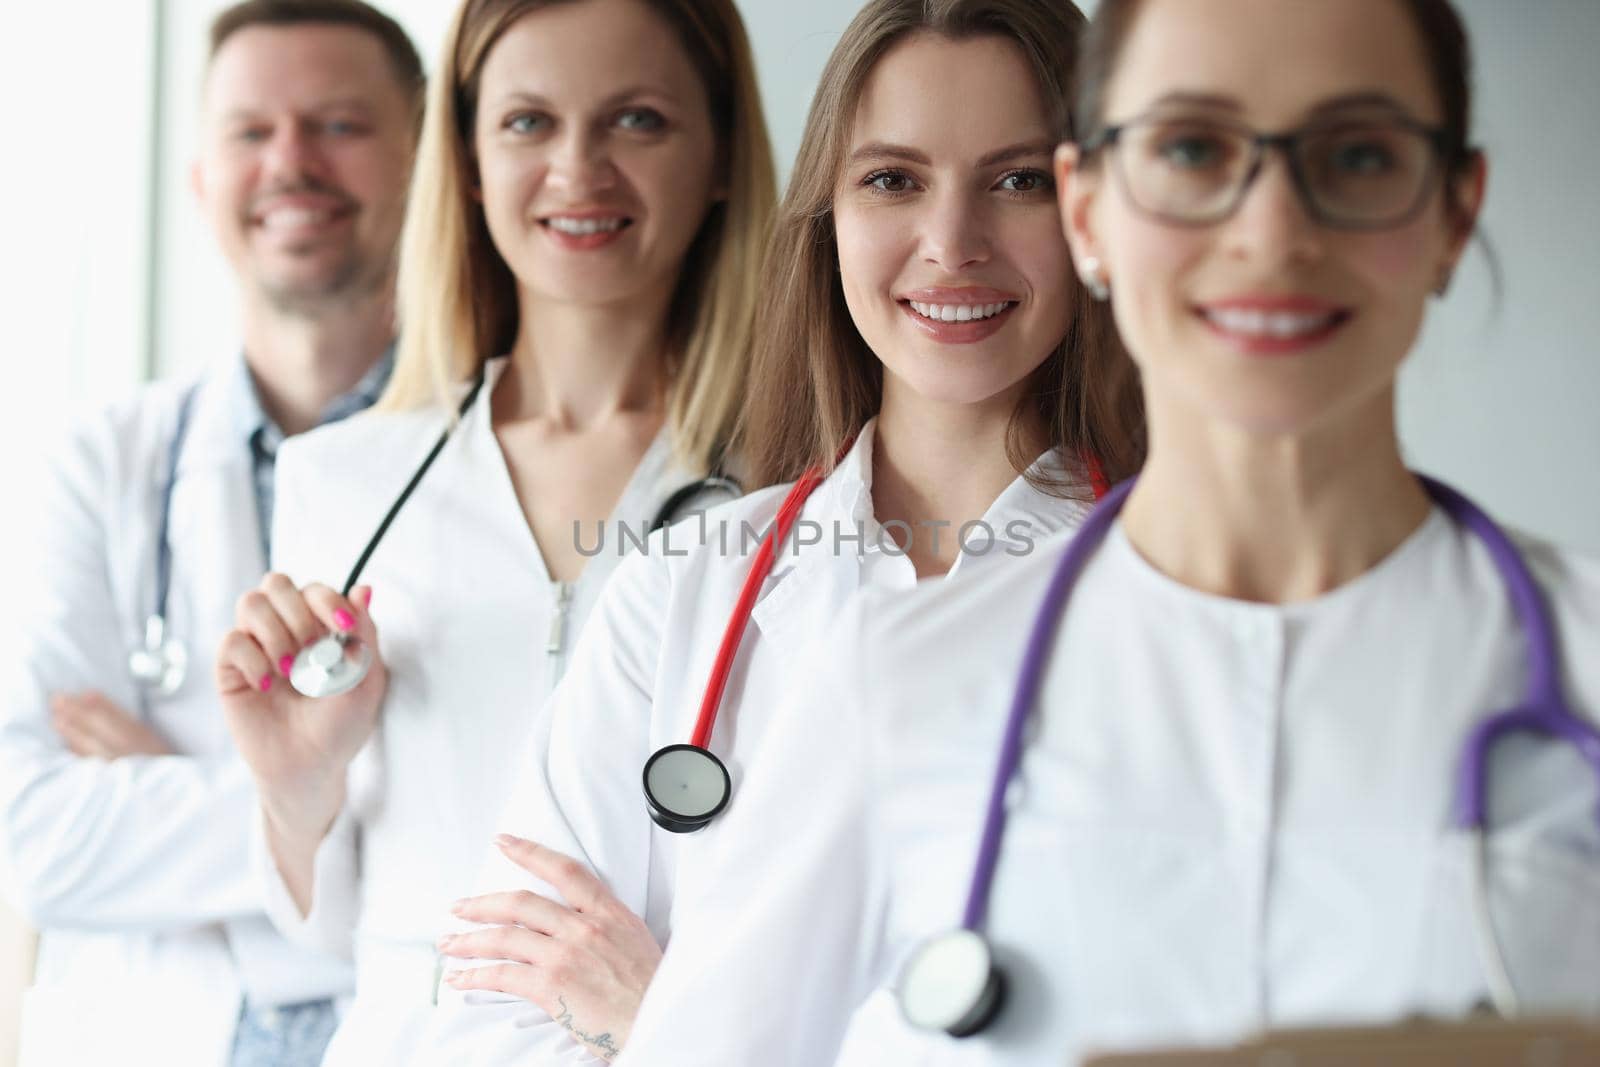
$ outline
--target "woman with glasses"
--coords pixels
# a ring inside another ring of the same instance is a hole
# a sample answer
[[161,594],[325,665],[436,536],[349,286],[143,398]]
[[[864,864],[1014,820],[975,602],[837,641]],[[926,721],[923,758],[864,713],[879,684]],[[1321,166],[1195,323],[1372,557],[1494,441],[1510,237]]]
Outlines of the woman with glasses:
[[[1103,0],[1085,48],[1077,121],[1083,140],[1057,153],[1062,209],[1080,276],[1108,301],[1142,377],[1151,445],[1142,474],[1114,490],[1079,530],[985,581],[857,600],[770,730],[692,903],[681,902],[673,937],[621,1064],[832,1064],[851,1010],[878,984],[893,984],[900,1010],[859,1019],[843,1064],[1062,1065],[1095,1049],[1230,1043],[1260,1028],[1498,1014],[1600,1016],[1600,731],[1600,561],[1500,530],[1466,499],[1406,468],[1395,424],[1396,375],[1471,236],[1485,186],[1485,160],[1470,145],[1467,41],[1449,1]],[[760,893],[737,874],[759,866]]]

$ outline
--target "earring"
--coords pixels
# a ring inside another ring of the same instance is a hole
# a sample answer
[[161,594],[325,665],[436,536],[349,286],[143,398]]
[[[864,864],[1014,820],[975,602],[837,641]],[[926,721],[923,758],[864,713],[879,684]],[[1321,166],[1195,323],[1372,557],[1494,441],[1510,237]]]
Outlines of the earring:
[[1080,276],[1084,287],[1094,300],[1103,302],[1109,298],[1110,293],[1108,283],[1103,274],[1100,262],[1097,257],[1089,256],[1082,259],[1080,267]]

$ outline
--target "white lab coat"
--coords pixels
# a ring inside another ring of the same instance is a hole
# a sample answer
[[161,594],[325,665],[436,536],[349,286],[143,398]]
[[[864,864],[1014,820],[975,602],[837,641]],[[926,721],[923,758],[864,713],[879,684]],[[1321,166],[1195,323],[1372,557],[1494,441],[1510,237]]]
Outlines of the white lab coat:
[[[548,747],[525,758],[540,771],[524,775],[496,830],[509,831],[579,858],[601,875],[622,903],[641,916],[663,944],[673,931],[679,871],[695,867],[721,837],[722,820],[690,836],[667,833],[650,821],[642,792],[641,769],[656,748],[689,740],[721,640],[759,544],[790,486],[764,489],[671,529],[619,569],[576,651],[573,665],[551,702]],[[734,809],[740,805],[750,763],[786,694],[808,682],[797,666],[805,646],[828,632],[847,600],[864,586],[903,594],[918,584],[912,563],[879,528],[872,514],[871,480],[874,425],[870,422],[836,470],[811,494],[791,539],[763,586],[733,667],[710,745],[732,776]],[[583,1062],[591,1057],[540,1009],[524,1001],[483,1002],[484,994],[465,996],[446,987],[416,1067]],[[995,540],[975,527],[948,578],[975,583],[1038,540],[1079,523],[1086,505],[1041,491],[1020,475],[982,516]],[[477,887],[480,892],[524,888],[560,896],[489,846]],[[764,878],[760,857],[768,841],[733,875],[739,893],[757,893]],[[1047,453],[1030,473],[1056,479],[1067,478],[1056,455]],[[931,528],[913,534],[930,539]]]
[[[347,803],[315,857],[312,910],[302,918],[266,853],[259,825],[253,841],[273,920],[296,940],[350,954],[356,963],[356,994],[325,1056],[328,1067],[402,1064],[427,1021],[436,983],[436,941],[447,925],[449,904],[467,893],[510,789],[529,770],[518,761],[603,585],[631,542],[618,535],[618,522],[639,537],[670,493],[697,477],[674,464],[665,430],[647,450],[605,529],[605,542],[570,588],[564,620],[557,605],[563,591],[549,577],[512,486],[491,422],[490,397],[507,360],[491,360],[485,387],[371,558],[360,580],[374,587],[371,608],[390,679],[377,733],[350,766]],[[430,408],[407,412],[368,412],[291,440],[279,455],[273,563],[300,584],[317,580],[337,587],[447,421],[442,410]],[[578,544],[593,552],[598,531],[586,526]]]
[[[217,703],[210,661],[223,633],[232,626],[236,597],[259,580],[263,566],[249,453],[229,396],[231,365],[223,364],[198,385],[171,506],[170,632],[185,642],[190,659],[186,680],[171,698],[143,694],[128,673],[127,656],[142,640],[145,619],[154,609],[161,500],[180,400],[192,383],[158,383],[76,427],[42,488],[43,497],[13,515],[33,520],[34,543],[19,581],[28,594],[12,607],[24,643],[7,654],[0,727],[0,811],[9,879],[25,913],[42,931],[34,986],[25,994],[21,1067],[96,1063],[225,1065],[244,994],[262,1004],[294,1003],[348,992],[352,978],[345,963],[291,946],[269,926],[246,847],[256,807],[250,775],[233,748]],[[73,756],[51,726],[48,704],[51,693],[98,688],[121,706],[144,714],[182,755],[101,760]]]
[[[1458,1017],[1488,995],[1469,924],[1464,843],[1447,822],[1461,744],[1472,725],[1521,699],[1525,648],[1500,579],[1483,547],[1437,509],[1410,539],[1366,575],[1310,602],[1278,607],[1199,594],[1153,570],[1116,527],[1083,573],[1056,637],[1012,802],[986,928],[1010,974],[1011,1001],[991,1032],[963,1040],[914,1035],[885,997],[840,1063],[1061,1066],[1092,1048],[1227,1042],[1263,1026],[1396,1020],[1417,1010]],[[988,580],[857,602],[768,737],[618,1064],[795,1067],[833,1063],[849,1013],[875,986],[892,981],[909,946],[960,923],[1008,703],[1039,599],[1063,544],[991,573]],[[1526,1011],[1600,1013],[1600,841],[1594,776],[1569,747],[1515,738],[1497,750],[1491,784],[1493,911]],[[1572,705],[1592,718],[1600,695],[1600,563],[1522,538],[1556,613]]]

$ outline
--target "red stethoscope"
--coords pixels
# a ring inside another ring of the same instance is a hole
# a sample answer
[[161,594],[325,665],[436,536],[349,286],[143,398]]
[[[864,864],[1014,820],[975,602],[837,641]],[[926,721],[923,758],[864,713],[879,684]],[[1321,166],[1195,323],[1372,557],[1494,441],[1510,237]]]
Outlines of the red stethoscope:
[[[726,807],[731,797],[731,778],[723,762],[708,747],[733,662],[762,586],[774,567],[780,546],[785,543],[807,500],[824,479],[819,467],[806,471],[782,501],[771,531],[761,544],[734,607],[710,675],[690,742],[665,746],[651,755],[643,768],[643,787],[650,816],[657,825],[672,833],[692,833],[709,825]],[[1097,502],[1110,488],[1096,458],[1088,457],[1086,465]]]
[[813,468],[805,472],[784,498],[771,531],[761,544],[734,607],[715,660],[690,743],[669,745],[655,752],[644,765],[643,778],[645,796],[652,819],[665,830],[676,833],[690,833],[705,827],[725,808],[731,796],[731,778],[724,764],[708,747],[731,668],[760,590],[775,564],[779,547],[786,541],[805,503],[824,478],[819,469]]

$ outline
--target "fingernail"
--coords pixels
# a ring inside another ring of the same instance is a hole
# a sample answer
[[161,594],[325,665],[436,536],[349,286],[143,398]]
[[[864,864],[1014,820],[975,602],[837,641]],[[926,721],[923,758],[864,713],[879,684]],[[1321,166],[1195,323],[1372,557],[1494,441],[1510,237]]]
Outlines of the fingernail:
[[436,942],[436,948],[441,952],[447,950],[449,946],[453,943],[455,939],[454,935],[447,935],[439,938]]
[[278,666],[280,674],[287,678],[290,673],[294,663],[294,656],[285,654],[278,662]]
[[458,916],[463,913],[468,900],[462,899],[453,903],[450,908],[451,913]]
[[269,672],[268,674],[263,675],[259,683],[259,690],[264,693],[270,691],[273,681],[272,677]]
[[512,835],[503,833],[498,835],[494,838],[494,843],[501,848],[510,848],[522,843],[520,839]]
[[363,597],[363,606],[366,608],[370,608],[370,604],[372,597],[373,588],[369,586],[364,590]]
[[354,618],[342,608],[336,610],[333,615],[336,626],[342,631],[347,631],[353,628],[354,624]]

